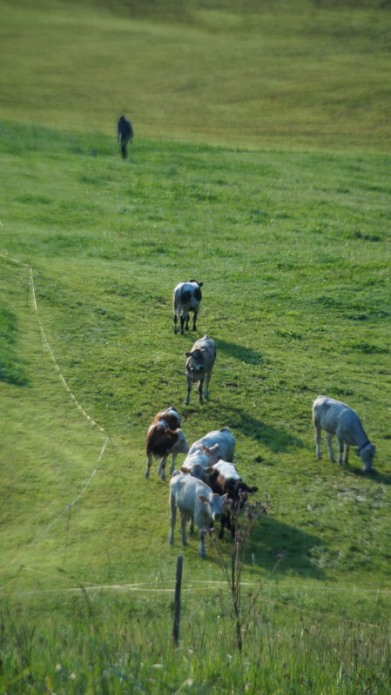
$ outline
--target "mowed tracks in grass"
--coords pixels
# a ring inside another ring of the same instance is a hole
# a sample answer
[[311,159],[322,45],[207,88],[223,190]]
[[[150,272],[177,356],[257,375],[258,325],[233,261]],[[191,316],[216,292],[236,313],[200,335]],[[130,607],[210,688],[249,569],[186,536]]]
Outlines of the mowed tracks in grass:
[[[251,549],[260,576],[272,569],[279,551],[288,550],[283,572],[302,577],[344,580],[346,573],[365,585],[368,572],[383,587],[388,556],[387,507],[389,496],[387,370],[388,355],[387,157],[241,151],[140,140],[126,163],[121,162],[114,141],[103,136],[93,150],[90,138],[4,124],[4,156],[8,167],[3,190],[17,194],[4,196],[3,243],[8,253],[33,266],[38,306],[50,345],[70,388],[84,408],[108,433],[114,443],[87,496],[49,539],[26,550],[25,561],[48,569],[58,565],[91,582],[121,581],[171,573],[176,553],[167,548],[167,490],[154,473],[148,483],[143,479],[145,431],[155,411],[173,402],[183,415],[183,426],[190,442],[217,426],[230,425],[237,436],[237,463],[244,476],[272,499],[270,518],[261,521]],[[15,349],[28,377],[29,386],[4,385],[12,406],[6,414],[4,461],[11,490],[17,469],[24,501],[7,515],[8,558],[23,527],[36,536],[78,493],[92,469],[101,445],[69,403],[47,354],[43,357],[38,325],[26,298],[29,274],[8,265],[2,280],[6,306],[15,318]],[[363,478],[354,474],[355,459],[347,471],[315,458],[310,415],[311,399],[323,390],[355,405],[378,448],[378,476]],[[210,333],[217,341],[218,355],[209,404],[185,408],[184,353],[195,337],[173,335],[171,296],[176,281],[191,275],[205,282],[198,334]],[[194,577],[205,572],[192,543],[187,553]],[[18,436],[17,468],[11,444]],[[218,570],[213,562],[208,570],[214,578]]]

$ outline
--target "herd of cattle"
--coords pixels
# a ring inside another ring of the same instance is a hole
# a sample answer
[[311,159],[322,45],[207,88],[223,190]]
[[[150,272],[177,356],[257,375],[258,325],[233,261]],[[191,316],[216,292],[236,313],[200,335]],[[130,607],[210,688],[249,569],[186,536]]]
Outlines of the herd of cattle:
[[[186,437],[181,427],[181,418],[176,409],[171,406],[156,415],[148,429],[146,441],[147,463],[145,477],[149,477],[153,459],[159,459],[158,472],[162,480],[166,479],[166,465],[169,454],[171,458],[169,494],[170,518],[170,544],[174,543],[174,531],[177,509],[181,518],[181,536],[183,545],[187,544],[186,525],[189,520],[191,532],[197,525],[199,532],[199,552],[201,557],[205,557],[205,530],[213,525],[220,518],[221,526],[219,537],[223,537],[225,527],[230,530],[233,538],[235,533],[235,519],[246,503],[249,494],[257,491],[257,487],[250,486],[244,482],[234,464],[235,438],[228,427],[210,432],[189,447]],[[376,447],[368,440],[358,414],[349,406],[337,400],[324,396],[318,396],[313,403],[312,413],[316,446],[316,457],[320,459],[321,430],[325,431],[330,461],[335,461],[332,443],[332,436],[337,436],[339,450],[339,464],[348,464],[349,446],[356,446],[367,473],[371,470]],[[216,343],[208,335],[195,342],[191,350],[186,353],[187,396],[185,402],[188,406],[193,383],[198,382],[199,401],[201,405],[208,396],[208,387],[216,356]],[[174,290],[174,332],[178,333],[178,320],[182,335],[189,327],[189,314],[193,312],[193,330],[196,330],[196,321],[202,297],[201,289],[202,283],[191,280],[177,284]],[[179,470],[175,470],[175,461],[178,453],[186,454],[185,460]]]

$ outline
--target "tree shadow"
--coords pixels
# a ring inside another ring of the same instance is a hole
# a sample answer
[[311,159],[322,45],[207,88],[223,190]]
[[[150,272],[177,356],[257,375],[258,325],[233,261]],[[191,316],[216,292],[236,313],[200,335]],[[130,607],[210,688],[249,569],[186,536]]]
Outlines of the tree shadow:
[[237,431],[265,446],[275,453],[281,453],[289,450],[293,448],[303,448],[304,444],[300,438],[280,428],[275,427],[262,421],[250,415],[247,411],[219,402],[220,427],[227,426],[231,428],[233,432]]
[[232,342],[228,342],[217,338],[216,342],[218,350],[221,350],[229,355],[229,356],[239,360],[248,364],[263,364],[263,358],[261,354],[257,351],[247,347]]

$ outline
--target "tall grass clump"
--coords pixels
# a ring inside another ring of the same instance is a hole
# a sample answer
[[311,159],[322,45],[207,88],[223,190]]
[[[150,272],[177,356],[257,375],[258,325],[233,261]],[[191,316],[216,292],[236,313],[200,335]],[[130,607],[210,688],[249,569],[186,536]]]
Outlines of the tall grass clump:
[[170,644],[171,608],[170,599],[117,597],[104,592],[92,595],[83,590],[63,604],[62,617],[40,608],[31,622],[32,613],[21,607],[3,607],[0,619],[0,651],[2,662],[0,681],[2,692],[23,693],[49,691],[63,695],[80,693],[113,694],[138,691],[153,693],[183,690],[197,693],[242,692],[300,693],[306,688],[316,693],[333,692],[348,695],[372,693],[386,695],[390,676],[390,655],[389,632],[374,626],[342,621],[336,616],[300,614],[289,630],[282,629],[281,618],[282,612],[278,602],[261,601],[253,603],[248,635],[240,652],[236,650],[226,615],[229,605],[222,593],[193,597],[187,593],[182,632],[183,637],[179,648],[175,649]]

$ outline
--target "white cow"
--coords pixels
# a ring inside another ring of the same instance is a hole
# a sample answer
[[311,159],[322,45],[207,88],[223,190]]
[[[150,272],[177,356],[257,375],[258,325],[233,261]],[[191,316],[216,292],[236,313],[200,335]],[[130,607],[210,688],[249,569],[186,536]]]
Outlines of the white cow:
[[210,337],[206,335],[194,343],[190,351],[186,352],[186,357],[187,395],[185,402],[189,406],[191,390],[194,383],[198,381],[198,386],[199,400],[202,405],[204,401],[203,396],[208,397],[208,389],[212,370],[216,358],[217,350],[215,341]]
[[189,452],[180,468],[181,472],[190,474],[208,483],[208,477],[206,470],[220,459],[219,450],[219,446],[217,443],[210,447],[203,446],[201,450],[196,450],[191,453]]
[[227,502],[227,495],[220,495],[213,493],[210,487],[200,480],[190,475],[178,472],[171,478],[170,483],[169,503],[170,509],[170,531],[169,542],[172,546],[174,542],[174,530],[176,518],[176,510],[179,510],[181,517],[181,537],[183,546],[187,546],[186,525],[187,521],[193,522],[199,528],[199,554],[203,559],[205,556],[205,531],[213,525],[214,521],[220,518],[222,511]]
[[375,452],[375,445],[370,442],[364,430],[361,422],[356,412],[349,406],[340,401],[320,395],[313,402],[313,421],[315,432],[316,453],[317,459],[321,458],[320,446],[322,429],[326,431],[326,438],[330,460],[335,461],[332,443],[333,434],[337,436],[339,447],[338,464],[347,464],[350,445],[358,447],[358,453],[362,460],[366,471],[371,471],[372,463]]
[[235,443],[235,438],[231,431],[227,426],[219,430],[215,430],[208,433],[203,437],[192,444],[189,450],[188,457],[197,451],[202,451],[204,447],[214,447],[217,443],[217,447],[218,458],[215,460],[221,459],[232,462],[234,457]]
[[194,280],[179,283],[174,289],[173,296],[174,324],[174,333],[177,334],[178,330],[178,317],[180,321],[180,331],[183,335],[185,331],[189,329],[189,312],[193,312],[193,331],[196,331],[196,323],[202,297],[201,287],[204,283]]

